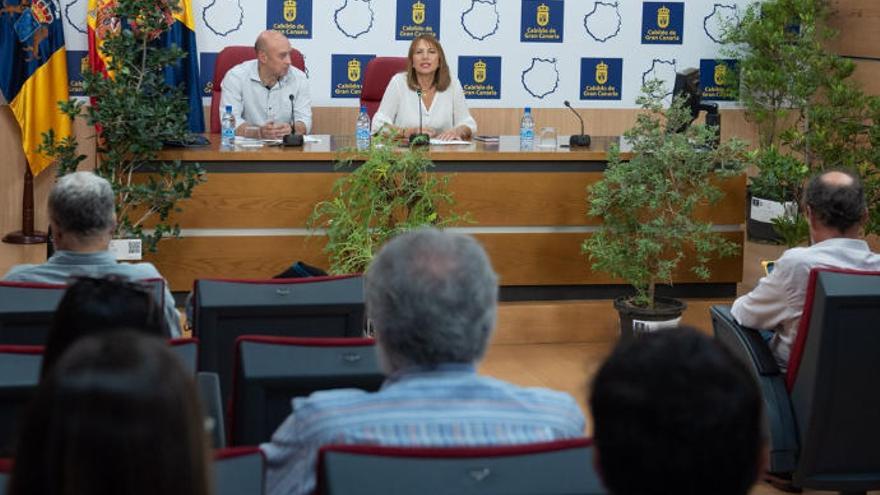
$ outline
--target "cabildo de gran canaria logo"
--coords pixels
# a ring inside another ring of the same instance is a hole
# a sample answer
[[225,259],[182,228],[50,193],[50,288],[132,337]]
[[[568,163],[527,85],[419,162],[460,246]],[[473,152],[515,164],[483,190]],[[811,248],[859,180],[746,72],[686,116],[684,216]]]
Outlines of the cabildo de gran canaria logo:
[[439,39],[440,0],[397,0],[397,15],[396,40],[408,40],[422,34],[432,34]]
[[683,28],[684,4],[680,2],[644,2],[643,7],[642,30],[642,44],[683,44]]
[[738,72],[737,61],[732,59],[715,60],[713,59],[700,59],[700,70],[702,93],[702,98],[707,100],[724,101],[731,101],[736,99],[738,88]]
[[271,29],[276,30],[284,34],[289,38],[312,38],[312,4],[313,0],[267,0],[267,29]]
[[521,22],[521,42],[563,42],[564,4],[562,0],[523,0]]
[[486,57],[474,56],[460,56],[458,60],[458,74],[466,99],[501,99],[501,57],[495,56]]
[[372,54],[333,54],[331,58],[331,98],[359,98],[362,89],[364,68],[376,56]]
[[358,59],[354,58],[348,62],[348,80],[351,82],[357,82],[361,77],[361,63]]
[[581,83],[580,100],[622,100],[622,58],[581,58]]

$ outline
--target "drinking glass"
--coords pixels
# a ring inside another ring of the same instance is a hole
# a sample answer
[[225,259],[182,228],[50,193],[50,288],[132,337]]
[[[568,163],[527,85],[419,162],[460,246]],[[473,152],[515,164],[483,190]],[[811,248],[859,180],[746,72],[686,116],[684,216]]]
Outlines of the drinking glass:
[[557,130],[553,127],[542,127],[539,133],[537,147],[544,149],[556,149],[557,145]]

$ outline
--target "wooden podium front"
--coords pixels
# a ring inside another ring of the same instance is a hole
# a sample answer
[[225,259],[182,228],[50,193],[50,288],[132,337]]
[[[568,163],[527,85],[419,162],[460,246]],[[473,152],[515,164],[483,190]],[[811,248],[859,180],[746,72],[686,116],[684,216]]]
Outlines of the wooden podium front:
[[[307,229],[306,221],[316,203],[330,197],[333,182],[342,175],[333,168],[339,150],[353,145],[353,137],[318,136],[320,143],[308,143],[302,148],[267,147],[254,150],[220,151],[218,135],[212,135],[209,147],[166,150],[159,157],[164,160],[198,161],[208,170],[207,183],[197,187],[192,198],[179,204],[183,211],[172,218],[182,228],[182,238],[162,241],[156,254],[146,256],[146,260],[155,263],[174,291],[188,291],[197,277],[270,278],[298,260],[326,268],[325,236]],[[583,151],[566,148],[520,152],[517,136],[502,136],[500,142],[431,147],[429,153],[436,166],[435,173],[452,174],[451,185],[458,213],[468,212],[475,223],[458,226],[456,230],[474,235],[485,247],[507,291],[559,291],[570,294],[578,290],[603,289],[621,283],[591,269],[579,246],[601,221],[587,215],[587,186],[600,179],[607,162],[607,149],[618,138],[594,137],[592,147]],[[699,213],[740,246],[739,255],[712,262],[712,278],[704,284],[685,267],[675,276],[676,284],[700,283],[700,292],[707,287],[720,289],[719,295],[731,295],[741,278],[745,191],[745,175],[721,183],[726,197],[718,204]]]

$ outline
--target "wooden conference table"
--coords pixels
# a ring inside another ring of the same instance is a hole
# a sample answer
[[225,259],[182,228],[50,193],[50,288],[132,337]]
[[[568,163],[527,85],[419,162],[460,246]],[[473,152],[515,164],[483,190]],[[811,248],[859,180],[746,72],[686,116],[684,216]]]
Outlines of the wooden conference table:
[[[563,148],[522,152],[516,136],[502,136],[499,143],[433,146],[429,152],[437,173],[452,174],[451,185],[456,201],[456,212],[469,212],[475,223],[463,225],[458,230],[475,235],[487,249],[509,299],[584,297],[608,297],[620,282],[591,269],[579,246],[601,220],[588,216],[586,187],[600,179],[607,162],[607,149],[617,137],[594,137],[592,147],[582,150]],[[203,148],[169,149],[161,153],[160,160],[198,161],[208,170],[207,182],[197,187],[192,198],[181,203],[183,210],[172,218],[181,225],[182,238],[162,241],[158,252],[145,258],[157,265],[174,291],[189,290],[195,277],[270,278],[297,260],[326,267],[325,237],[306,228],[307,219],[316,203],[330,197],[333,182],[343,174],[332,167],[340,149],[353,146],[353,137],[320,135],[318,143],[307,143],[301,148],[268,147],[227,151],[219,151],[219,135],[210,135],[211,145]],[[716,206],[699,212],[742,247],[744,235],[745,176],[724,181],[725,198]],[[712,293],[731,296],[742,276],[742,248],[738,255],[712,263],[712,279],[703,284],[685,268],[675,276],[677,287],[690,287],[706,298]]]

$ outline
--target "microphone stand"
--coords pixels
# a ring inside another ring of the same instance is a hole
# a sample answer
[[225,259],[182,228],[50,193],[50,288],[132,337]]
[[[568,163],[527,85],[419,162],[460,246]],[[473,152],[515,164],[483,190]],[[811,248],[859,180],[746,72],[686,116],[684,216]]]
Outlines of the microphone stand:
[[564,104],[578,119],[580,122],[581,131],[579,135],[571,135],[569,141],[569,147],[589,147],[591,143],[591,139],[590,136],[585,134],[583,119],[581,117],[572,107],[569,101],[567,99]]
[[422,132],[422,90],[418,88],[417,92],[419,107],[419,132],[408,136],[410,146],[428,146],[430,143],[430,136],[426,133]]
[[282,142],[284,146],[291,146],[295,147],[302,146],[304,142],[303,136],[301,134],[297,134],[295,130],[295,104],[294,106],[295,99],[293,94],[289,94],[289,99],[291,106],[290,122],[291,126],[291,133],[283,137]]

